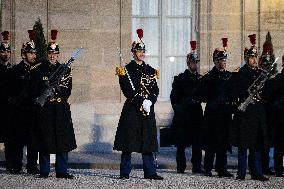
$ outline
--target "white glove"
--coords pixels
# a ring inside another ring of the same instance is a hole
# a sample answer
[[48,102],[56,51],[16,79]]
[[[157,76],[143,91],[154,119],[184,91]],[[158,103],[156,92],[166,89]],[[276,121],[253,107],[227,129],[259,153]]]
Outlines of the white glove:
[[150,112],[150,106],[151,108],[152,102],[149,100],[145,99],[143,102],[142,107],[143,105],[143,108],[147,113],[148,116]]

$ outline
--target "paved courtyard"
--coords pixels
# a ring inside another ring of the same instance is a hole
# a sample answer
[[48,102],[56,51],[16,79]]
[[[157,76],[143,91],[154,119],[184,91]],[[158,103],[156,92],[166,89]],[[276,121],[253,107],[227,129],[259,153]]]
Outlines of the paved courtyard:
[[[136,189],[175,188],[206,188],[210,189],[219,188],[230,188],[234,189],[239,188],[256,188],[260,189],[277,188],[282,189],[284,185],[284,179],[282,178],[270,177],[269,182],[263,182],[250,180],[250,176],[247,176],[246,181],[238,181],[233,178],[229,179],[225,178],[220,178],[215,174],[211,178],[199,175],[193,175],[189,170],[184,174],[177,174],[174,170],[168,169],[162,169],[158,170],[159,174],[165,178],[161,181],[154,181],[143,179],[143,171],[140,169],[136,169],[132,171],[130,180],[122,180],[118,179],[119,170],[109,169],[71,169],[70,172],[75,175],[75,179],[71,180],[55,178],[54,169],[49,178],[45,179],[37,178],[37,176],[29,175],[28,174],[16,175],[7,174],[4,168],[0,168],[0,184],[1,188],[103,188],[110,189],[119,188]],[[233,171],[235,175],[235,170],[233,170]]]
[[[252,181],[248,175],[245,181],[237,181],[235,177],[230,179],[217,177],[215,172],[213,172],[214,176],[212,178],[199,175],[193,175],[191,172],[191,164],[190,162],[191,152],[190,148],[186,150],[187,164],[187,169],[185,174],[177,174],[175,170],[175,148],[162,148],[158,154],[158,174],[164,177],[164,181],[151,181],[143,178],[143,172],[141,169],[141,154],[133,153],[132,156],[132,163],[134,168],[130,176],[132,177],[128,180],[118,180],[119,173],[120,153],[93,153],[71,152],[69,155],[69,162],[70,172],[76,176],[74,180],[59,179],[55,178],[54,170],[53,168],[49,179],[42,179],[29,174],[15,175],[8,174],[5,170],[4,165],[4,154],[0,152],[0,188],[55,188],[105,188],[109,189],[116,188],[136,189],[175,188],[206,188],[210,189],[219,188],[230,188],[234,189],[239,188],[284,188],[284,178],[270,177],[269,182]],[[236,156],[237,153],[235,148],[233,148],[233,154],[228,153],[228,166],[231,172],[236,176],[237,157]],[[24,157],[24,165],[26,161],[26,157]],[[25,168],[22,172],[26,172]]]

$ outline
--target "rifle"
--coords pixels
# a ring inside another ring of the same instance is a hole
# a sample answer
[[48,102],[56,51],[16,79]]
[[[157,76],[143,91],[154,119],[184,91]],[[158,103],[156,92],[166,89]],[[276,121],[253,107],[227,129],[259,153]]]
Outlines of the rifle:
[[82,48],[83,47],[79,48],[74,52],[72,53],[71,57],[68,61],[68,62],[64,64],[60,64],[60,65],[52,74],[46,82],[47,87],[41,95],[35,99],[35,104],[39,105],[39,106],[43,107],[48,98],[54,96],[54,89],[58,88],[59,87],[59,83],[67,72],[70,66],[75,60],[78,56],[82,49]]
[[243,112],[246,110],[249,104],[255,104],[255,102],[260,100],[261,98],[260,96],[262,92],[262,88],[263,88],[265,83],[271,76],[274,66],[278,60],[279,58],[278,56],[275,61],[272,64],[267,72],[261,72],[261,73],[254,81],[249,87],[247,90],[249,94],[249,95],[245,100],[245,101],[238,106],[238,110],[242,111]]

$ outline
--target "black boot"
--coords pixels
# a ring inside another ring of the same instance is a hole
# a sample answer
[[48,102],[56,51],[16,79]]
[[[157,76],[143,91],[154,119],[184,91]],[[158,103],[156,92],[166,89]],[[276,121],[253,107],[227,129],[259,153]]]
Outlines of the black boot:
[[213,176],[211,171],[205,171],[204,175],[210,177],[212,177]]
[[218,174],[219,177],[233,177],[233,174],[230,173],[226,170],[222,171],[219,171]]
[[30,174],[40,174],[40,172],[38,168],[36,167],[29,167],[31,168],[27,168],[27,173]]
[[40,173],[39,178],[48,178],[49,174],[50,173]]
[[253,180],[266,181],[267,181],[269,180],[270,179],[262,175],[255,176],[255,175],[250,178]]
[[14,175],[21,174],[22,174],[22,169],[14,168],[9,172],[12,174],[16,174]]
[[239,176],[239,174],[236,178],[236,180],[245,180],[245,177],[243,176]]
[[186,171],[182,170],[177,169],[177,173],[180,174],[184,174],[184,172]]
[[192,173],[199,174],[204,174],[205,172],[203,169],[199,168],[198,169],[194,168],[192,169]]
[[127,174],[120,174],[120,175],[119,179],[126,180],[124,179],[129,179],[129,175]]
[[74,177],[74,175],[67,173],[56,173],[56,178],[60,178],[73,179]]
[[163,177],[160,176],[156,174],[152,175],[144,175],[145,180],[146,179],[155,180],[163,180]]
[[283,172],[277,172],[276,170],[275,175],[277,177],[284,177],[283,174]]
[[275,173],[270,169],[264,169],[263,172],[263,174],[268,175],[274,175]]

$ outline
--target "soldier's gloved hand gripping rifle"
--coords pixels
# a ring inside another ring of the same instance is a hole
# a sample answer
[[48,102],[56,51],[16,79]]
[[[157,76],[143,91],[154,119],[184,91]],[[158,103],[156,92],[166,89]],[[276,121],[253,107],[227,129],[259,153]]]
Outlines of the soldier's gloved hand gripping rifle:
[[268,71],[266,72],[262,72],[255,80],[252,84],[247,90],[249,94],[249,95],[245,100],[244,102],[239,105],[238,110],[242,111],[243,112],[246,110],[249,104],[255,104],[255,102],[260,100],[261,98],[260,96],[262,92],[262,90],[266,81],[271,77],[274,66],[278,60],[279,58],[278,56],[276,59],[270,67]]
[[64,64],[60,64],[60,66],[53,72],[49,78],[46,83],[47,87],[41,95],[35,99],[35,104],[39,105],[39,106],[43,107],[48,98],[52,98],[54,95],[55,89],[58,88],[60,82],[64,76],[68,71],[71,64],[73,63],[80,53],[82,49],[82,46],[80,49],[79,47],[76,51],[72,53],[71,57],[68,61],[68,62]]

